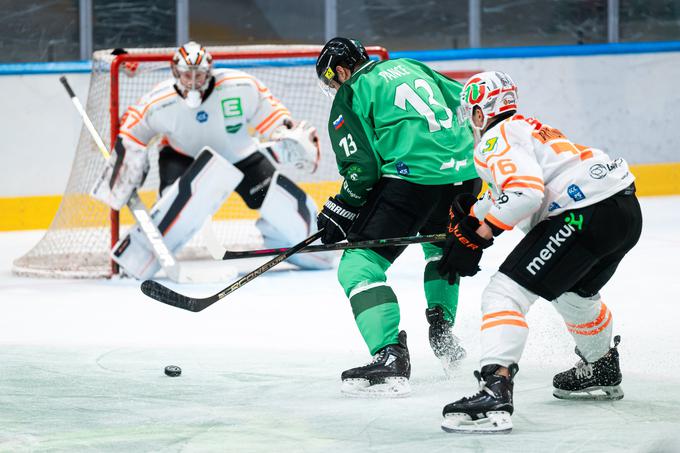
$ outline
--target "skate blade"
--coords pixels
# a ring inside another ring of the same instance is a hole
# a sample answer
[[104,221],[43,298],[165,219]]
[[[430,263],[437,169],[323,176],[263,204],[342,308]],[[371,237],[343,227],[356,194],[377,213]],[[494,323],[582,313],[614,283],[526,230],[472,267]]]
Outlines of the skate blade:
[[384,383],[371,385],[367,379],[347,379],[342,381],[341,392],[344,396],[367,398],[398,398],[408,396],[411,392],[411,388],[408,379],[403,377],[394,377],[390,378],[386,378]]
[[451,433],[474,434],[506,434],[512,431],[513,426],[510,414],[505,411],[489,411],[486,418],[476,420],[472,420],[469,415],[460,413],[453,413],[445,415],[441,425],[442,430]]
[[624,397],[624,393],[620,386],[616,385],[617,386],[594,386],[578,391],[571,391],[554,388],[553,391],[553,396],[559,399],[572,400],[619,400]]

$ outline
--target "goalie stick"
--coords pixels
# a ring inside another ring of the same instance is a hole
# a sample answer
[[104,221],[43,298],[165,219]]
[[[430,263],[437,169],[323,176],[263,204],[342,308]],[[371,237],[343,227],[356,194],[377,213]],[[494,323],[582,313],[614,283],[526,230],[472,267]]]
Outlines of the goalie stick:
[[165,304],[193,312],[197,312],[201,311],[235,291],[244,285],[300,251],[322,236],[323,229],[318,231],[294,246],[244,276],[221,291],[211,296],[204,298],[195,298],[183,295],[153,280],[146,280],[141,285],[141,291],[149,297]]
[[[379,247],[408,245],[420,243],[428,243],[442,241],[446,241],[446,233],[441,234],[423,235],[401,237],[350,242],[320,245],[311,245],[299,251],[298,253],[310,253],[352,249],[363,248],[372,248]],[[241,251],[230,251],[223,248],[222,258],[217,257],[216,259],[229,260],[235,259],[259,257],[276,255],[288,251],[290,248],[275,248]]]
[[[144,235],[151,246],[154,254],[158,259],[161,266],[169,278],[175,281],[179,281],[179,265],[171,252],[164,243],[162,235],[154,223],[135,189],[127,203],[128,207],[139,224]],[[65,76],[61,76],[59,80],[63,85],[76,109],[79,113],[86,127],[104,158],[109,159],[110,153],[107,148],[79,100],[76,96]]]

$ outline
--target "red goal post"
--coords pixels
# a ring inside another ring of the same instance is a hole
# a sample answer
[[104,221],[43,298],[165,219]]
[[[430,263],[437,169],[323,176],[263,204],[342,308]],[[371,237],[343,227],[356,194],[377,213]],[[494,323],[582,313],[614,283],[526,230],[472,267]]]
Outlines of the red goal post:
[[[106,211],[105,206],[89,197],[89,191],[105,165],[87,133],[82,130],[67,187],[57,214],[42,240],[25,255],[14,262],[14,273],[33,276],[62,277],[107,277],[117,271],[108,257],[110,249],[133,222],[128,212]],[[296,120],[306,120],[316,127],[320,134],[322,154],[319,170],[312,176],[293,171],[286,173],[319,203],[339,186],[339,178],[326,128],[331,103],[318,88],[314,64],[322,46],[294,45],[257,45],[249,46],[209,47],[216,68],[227,67],[241,70],[256,77],[289,109]],[[119,131],[121,115],[144,94],[161,81],[171,77],[169,63],[174,53],[174,48],[126,49],[126,53],[112,54],[112,49],[93,53],[92,73],[86,106],[87,112],[102,137],[109,136],[112,149]],[[257,247],[258,234],[254,227],[255,212],[248,209],[237,196],[232,195],[214,217],[220,222],[218,237],[235,249]],[[157,162],[158,142],[149,145],[152,168],[139,193],[149,207],[155,200],[158,187]],[[201,240],[192,240],[183,250],[179,258],[200,258],[209,256]],[[366,47],[372,58],[388,59],[388,51],[381,47]]]

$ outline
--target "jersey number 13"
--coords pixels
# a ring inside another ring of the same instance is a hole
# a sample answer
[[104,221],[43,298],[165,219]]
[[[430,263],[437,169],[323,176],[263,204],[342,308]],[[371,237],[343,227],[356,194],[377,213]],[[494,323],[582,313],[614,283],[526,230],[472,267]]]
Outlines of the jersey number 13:
[[[452,111],[447,107],[442,105],[434,98],[434,94],[430,85],[423,79],[415,79],[414,83],[415,89],[422,88],[427,92],[428,98],[426,103],[417,92],[406,83],[403,83],[397,86],[395,95],[394,104],[399,108],[403,110],[407,110],[406,105],[407,102],[421,115],[427,120],[430,132],[435,132],[443,129],[450,129],[452,126]],[[444,109],[447,117],[440,120],[437,119],[435,113],[430,106],[438,106]]]

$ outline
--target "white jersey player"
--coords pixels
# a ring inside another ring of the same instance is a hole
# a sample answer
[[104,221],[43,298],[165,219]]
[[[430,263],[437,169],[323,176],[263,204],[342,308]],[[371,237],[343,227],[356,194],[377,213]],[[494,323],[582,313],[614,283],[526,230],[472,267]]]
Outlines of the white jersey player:
[[[256,225],[262,233],[267,247],[284,247],[297,243],[315,231],[316,208],[314,202],[293,182],[276,168],[290,166],[310,172],[315,172],[319,157],[319,142],[315,129],[304,122],[294,123],[288,110],[258,79],[244,72],[230,69],[212,70],[212,56],[196,42],[190,42],[178,49],[171,63],[173,78],[159,84],[123,115],[114,153],[92,195],[118,210],[124,206],[134,189],[142,184],[149,167],[147,146],[153,138],[161,137],[162,148],[159,153],[160,199],[151,213],[170,250],[175,251],[184,245],[234,189],[249,208],[259,210],[261,216]],[[131,237],[124,238],[114,247],[113,257],[129,274],[142,279],[149,278],[160,268],[153,255],[134,228]],[[330,256],[322,254],[295,255],[290,261],[304,268],[330,268]]]
[[581,361],[573,368],[555,376],[553,393],[557,398],[578,399],[619,399],[623,397],[616,336],[612,348],[612,315],[598,292],[612,276],[624,255],[636,244],[641,232],[642,218],[634,187],[634,179],[624,159],[612,159],[600,150],[574,143],[558,130],[536,120],[517,114],[517,88],[509,75],[499,72],[485,72],[473,76],[463,87],[459,120],[471,122],[476,138],[474,161],[479,175],[490,187],[483,199],[459,196],[452,204],[450,230],[439,272],[450,277],[475,275],[484,249],[493,243],[493,237],[518,225],[527,233],[502,264],[482,294],[481,370],[474,374],[480,382],[480,392],[447,405],[444,409],[443,429],[450,432],[495,432],[512,430],[513,378],[528,336],[528,326],[525,315],[539,296],[553,303],[574,338]]

